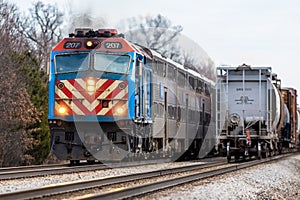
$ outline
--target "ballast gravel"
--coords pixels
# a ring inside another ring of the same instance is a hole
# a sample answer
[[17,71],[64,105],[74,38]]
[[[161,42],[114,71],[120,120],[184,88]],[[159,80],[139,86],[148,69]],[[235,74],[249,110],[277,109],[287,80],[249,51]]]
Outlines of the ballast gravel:
[[[137,199],[160,199],[164,200],[175,199],[179,200],[192,199],[200,199],[241,200],[247,199],[286,200],[296,200],[300,199],[300,154],[277,162],[257,166],[231,173],[183,185],[169,189],[150,195],[142,197],[138,197]],[[187,163],[168,163],[135,167],[96,171],[59,175],[51,175],[42,177],[18,179],[14,180],[0,181],[0,193],[14,192],[15,191],[40,187],[51,184],[55,184],[72,181],[77,181],[103,177],[137,173],[140,172],[151,171],[155,169],[164,169],[181,165],[192,165],[196,163],[185,162]]]
[[255,200],[259,199],[268,200],[300,200],[300,155],[290,157],[280,161],[253,167],[233,173],[226,174],[201,181],[195,182],[163,191],[149,196],[144,197],[141,199],[154,199],[167,200],[174,199],[179,200],[192,199],[229,200],[242,200],[246,199]]
[[154,170],[165,169],[187,165],[193,165],[198,164],[203,162],[190,162],[168,163],[152,164],[141,166],[122,168],[109,169],[105,170],[100,170],[83,172],[67,174],[53,175],[42,176],[42,177],[25,178],[9,180],[4,180],[0,181],[0,194],[5,193],[13,192],[23,190],[27,190],[41,187],[54,184],[58,184],[67,182],[78,181],[93,179],[106,177],[110,177],[122,175],[134,174],[144,172],[149,172]]

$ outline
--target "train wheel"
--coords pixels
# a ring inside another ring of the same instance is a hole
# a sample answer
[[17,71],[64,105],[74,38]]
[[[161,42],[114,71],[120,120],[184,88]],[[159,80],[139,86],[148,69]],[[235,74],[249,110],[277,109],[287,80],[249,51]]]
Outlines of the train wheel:
[[261,157],[261,152],[262,154],[261,150],[261,146],[260,142],[258,142],[257,153],[257,159],[259,159],[260,161]]
[[70,160],[70,165],[79,165],[80,164],[80,160]]
[[237,162],[240,158],[239,152],[238,154],[237,152],[234,156],[235,158],[235,162]]
[[95,160],[87,160],[87,163],[90,164],[95,164]]
[[246,161],[246,155],[243,155],[242,158],[243,161]]
[[70,160],[70,165],[75,165],[75,160]]
[[229,155],[227,155],[227,162],[229,163],[231,160],[231,156]]
[[230,142],[227,142],[226,150],[227,152],[227,159],[228,163],[229,163],[231,159],[230,148]]
[[267,158],[268,157],[270,153],[268,145],[265,143],[263,149],[261,153],[262,158]]
[[268,148],[269,152],[269,157],[271,157],[275,155],[275,150],[273,149]]

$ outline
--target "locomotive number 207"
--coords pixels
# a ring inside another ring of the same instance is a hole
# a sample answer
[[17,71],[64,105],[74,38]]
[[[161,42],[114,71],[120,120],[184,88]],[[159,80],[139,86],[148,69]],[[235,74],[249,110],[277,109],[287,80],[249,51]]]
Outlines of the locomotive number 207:
[[64,48],[67,49],[77,49],[81,48],[82,44],[81,42],[67,42],[64,44]]
[[104,44],[105,48],[110,49],[121,49],[122,48],[122,44],[119,42],[105,42]]

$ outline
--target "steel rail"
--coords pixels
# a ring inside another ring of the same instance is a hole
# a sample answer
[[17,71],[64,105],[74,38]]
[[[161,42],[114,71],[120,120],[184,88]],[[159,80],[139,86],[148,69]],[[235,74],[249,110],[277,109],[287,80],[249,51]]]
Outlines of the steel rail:
[[72,173],[91,171],[97,170],[101,170],[115,168],[119,168],[135,166],[139,166],[147,164],[154,164],[166,162],[170,162],[170,159],[162,159],[160,160],[135,161],[133,162],[111,163],[101,164],[97,163],[92,165],[85,163],[81,163],[80,165],[76,166],[70,166],[69,164],[65,164],[59,165],[61,164],[45,165],[38,165],[28,166],[16,167],[0,168],[0,180],[6,180],[22,178],[36,177],[41,176],[48,175],[52,175]]
[[8,167],[7,169],[0,170],[0,180],[5,180],[21,178],[35,177],[39,176],[50,175],[62,174],[71,173],[81,172],[97,170],[109,169],[110,167],[100,164],[102,165],[93,165],[75,166],[71,167],[68,165],[55,166],[51,166],[47,167],[47,166],[40,167],[36,166],[34,167],[30,166],[27,168],[19,168],[11,169],[11,171]]
[[70,166],[67,164],[51,164],[47,165],[34,165],[26,166],[10,167],[1,167],[0,170],[0,174],[3,173],[7,172],[20,171],[31,170],[45,168],[50,168],[59,167]]
[[122,199],[136,197],[144,195],[149,193],[153,193],[165,189],[199,180],[204,179],[223,174],[232,172],[250,167],[261,164],[263,164],[279,160],[280,159],[285,158],[292,155],[284,155],[262,160],[255,160],[248,163],[244,163],[238,164],[220,169],[204,172],[198,172],[191,174],[173,178],[166,180],[159,181],[151,183],[142,184],[126,188],[116,188],[111,191],[100,194],[94,194],[84,195],[75,199],[83,199],[88,200],[99,199],[103,200],[110,199]]
[[9,193],[5,193],[0,195],[0,199],[12,200],[19,199],[26,199],[39,198],[58,194],[71,192],[105,186],[115,184],[119,184],[144,179],[157,177],[183,172],[197,170],[214,167],[216,166],[220,166],[220,163],[224,165],[228,165],[227,161],[223,161],[225,162],[219,162],[206,164],[198,164],[181,167],[176,167],[167,169],[151,171],[151,172],[142,173],[127,175],[118,176],[110,177],[106,177],[84,181],[81,180],[67,183],[63,183],[55,184],[34,189],[20,191]]

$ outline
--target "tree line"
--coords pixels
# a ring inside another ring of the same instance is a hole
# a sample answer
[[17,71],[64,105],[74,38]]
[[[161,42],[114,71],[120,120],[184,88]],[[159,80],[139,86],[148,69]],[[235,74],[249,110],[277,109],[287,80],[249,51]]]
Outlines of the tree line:
[[[48,98],[47,91],[47,83],[48,79],[46,74],[51,48],[61,40],[66,35],[66,30],[70,30],[77,26],[86,27],[92,26],[94,18],[89,14],[84,13],[72,17],[68,27],[63,24],[64,18],[68,17],[55,5],[47,4],[39,1],[32,4],[27,12],[21,13],[16,5],[9,3],[0,3],[0,167],[36,164],[40,164],[48,157],[50,150],[50,136],[47,119],[47,103]],[[132,41],[144,45],[160,52],[163,56],[168,57],[202,73],[210,75],[213,63],[208,57],[204,63],[198,62],[186,52],[181,52],[177,43],[178,37],[183,30],[182,26],[176,25],[172,25],[172,22],[160,14],[153,17],[148,16],[144,17],[134,17],[122,22],[121,30],[126,33],[126,37]],[[105,20],[101,19],[97,21],[97,26],[105,25]]]

